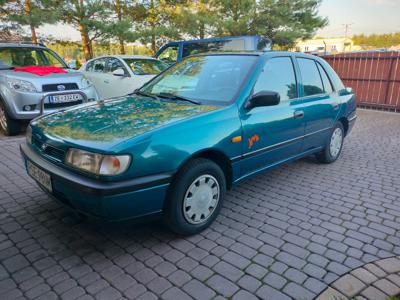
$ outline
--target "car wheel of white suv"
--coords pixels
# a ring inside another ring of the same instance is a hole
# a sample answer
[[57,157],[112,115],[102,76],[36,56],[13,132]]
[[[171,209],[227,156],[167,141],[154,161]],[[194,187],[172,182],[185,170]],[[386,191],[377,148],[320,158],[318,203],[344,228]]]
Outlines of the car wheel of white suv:
[[20,122],[11,118],[8,114],[7,110],[2,100],[0,98],[0,130],[5,133],[4,134],[8,136],[15,135],[19,134],[21,129]]

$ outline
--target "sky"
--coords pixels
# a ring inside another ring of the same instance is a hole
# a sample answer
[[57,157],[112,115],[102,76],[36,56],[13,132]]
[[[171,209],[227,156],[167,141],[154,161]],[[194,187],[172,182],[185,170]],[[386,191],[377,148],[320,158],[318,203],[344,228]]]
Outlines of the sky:
[[400,0],[323,0],[319,10],[321,16],[329,17],[329,25],[323,29],[318,31],[319,36],[329,37],[344,36],[345,34],[345,28],[344,24],[351,24],[349,28],[349,35],[359,34],[363,33],[367,34],[378,33],[385,33],[400,32]]
[[[400,32],[400,0],[323,0],[319,10],[321,16],[328,17],[329,21],[329,25],[323,29],[317,32],[317,36],[330,37],[345,36],[345,28],[344,24],[350,24],[348,31],[349,36],[356,34],[389,33],[396,32]],[[80,37],[79,32],[70,26],[61,24],[56,25],[45,25],[38,29],[39,33],[50,35],[58,39],[74,40],[79,41]]]

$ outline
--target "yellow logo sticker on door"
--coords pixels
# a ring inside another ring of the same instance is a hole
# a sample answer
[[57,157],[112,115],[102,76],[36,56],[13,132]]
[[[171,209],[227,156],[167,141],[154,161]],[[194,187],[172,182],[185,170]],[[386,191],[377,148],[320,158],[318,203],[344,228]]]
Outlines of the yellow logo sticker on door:
[[251,149],[253,147],[254,143],[259,141],[260,139],[258,135],[256,134],[254,135],[250,138],[248,139],[249,145],[249,149]]

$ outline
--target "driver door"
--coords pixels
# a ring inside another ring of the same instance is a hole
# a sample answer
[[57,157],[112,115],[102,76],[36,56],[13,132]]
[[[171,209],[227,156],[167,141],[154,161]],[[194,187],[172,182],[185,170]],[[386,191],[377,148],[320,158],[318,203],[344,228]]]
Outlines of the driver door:
[[298,102],[298,90],[294,67],[291,57],[273,57],[266,61],[264,68],[257,81],[253,89],[253,94],[263,91],[270,91],[279,93],[281,100],[280,104],[275,106],[263,107],[257,107],[250,110],[244,109],[241,114],[243,133],[243,157],[241,170],[243,176],[257,172],[289,159],[300,153],[305,129],[305,125],[302,113],[302,104]]
[[[117,58],[113,57],[109,57],[107,60],[107,65],[106,72],[104,76],[103,83],[106,88],[105,94],[106,98],[122,96],[126,95],[133,92],[135,88],[135,81],[134,83],[130,74],[123,63]],[[118,69],[124,70],[124,76],[117,76],[112,73]]]

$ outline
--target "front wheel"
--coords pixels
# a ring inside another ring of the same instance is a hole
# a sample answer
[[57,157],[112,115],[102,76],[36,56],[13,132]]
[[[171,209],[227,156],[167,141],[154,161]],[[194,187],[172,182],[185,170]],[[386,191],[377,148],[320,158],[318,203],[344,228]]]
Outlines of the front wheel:
[[341,122],[337,122],[333,128],[333,129],[326,145],[323,151],[317,154],[316,157],[319,162],[329,164],[327,163],[332,163],[338,159],[341,153],[343,145],[344,139],[344,130],[343,126]]
[[207,159],[198,158],[191,161],[181,169],[171,186],[166,205],[164,219],[169,228],[178,234],[187,235],[195,234],[207,228],[215,219],[220,211],[226,190],[226,182],[224,174],[220,167],[215,163]]
[[15,135],[19,134],[21,130],[21,125],[18,121],[13,119],[9,116],[6,108],[4,104],[0,98],[0,131],[4,132],[4,134],[8,136]]

